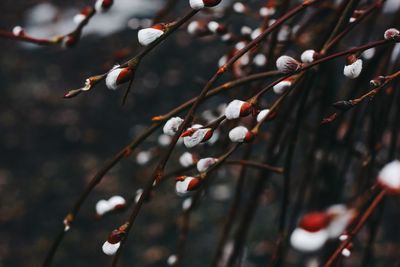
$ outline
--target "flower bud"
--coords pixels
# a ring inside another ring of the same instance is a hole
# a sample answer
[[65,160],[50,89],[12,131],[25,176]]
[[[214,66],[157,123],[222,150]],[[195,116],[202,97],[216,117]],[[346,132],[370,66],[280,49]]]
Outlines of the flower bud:
[[166,29],[166,28],[165,24],[161,23],[153,25],[149,28],[147,28],[139,30],[138,35],[138,40],[141,45],[146,46],[150,44],[163,35]]
[[95,208],[96,212],[97,215],[101,216],[110,211],[111,210],[111,206],[107,200],[99,200],[96,204]]
[[199,187],[201,183],[201,180],[195,177],[185,176],[180,176],[176,178],[176,184],[175,188],[178,195],[184,195],[191,191],[193,191]]
[[400,161],[396,160],[393,161],[385,165],[381,170],[378,175],[378,184],[383,188],[387,190],[392,193],[400,193]]
[[400,41],[400,31],[394,28],[391,28],[387,30],[384,33],[384,39],[387,40],[391,40]]
[[235,2],[232,6],[233,7],[233,11],[235,11],[235,12],[240,14],[245,13],[247,8],[246,7],[243,3],[239,2]]
[[111,90],[115,90],[122,84],[126,82],[127,82],[133,78],[134,74],[133,70],[128,67],[126,67],[120,68],[118,64],[109,71],[106,77],[106,86]]
[[191,166],[195,164],[197,160],[195,156],[192,154],[188,152],[186,152],[182,154],[179,159],[179,163],[184,167],[188,167]]
[[184,143],[187,148],[191,148],[199,144],[208,140],[212,137],[213,133],[213,129],[209,128],[201,128],[202,126],[200,125],[195,127],[193,126],[183,133],[182,133],[181,137],[183,137],[183,139]]
[[267,64],[267,59],[265,55],[260,53],[256,55],[255,56],[253,60],[253,62],[256,66],[260,67],[265,66],[266,62]]
[[24,34],[24,29],[20,26],[15,26],[12,30],[13,35],[18,36],[23,36]]
[[218,34],[223,34],[227,32],[227,31],[226,27],[222,24],[215,21],[211,21],[207,24],[207,28],[208,28],[210,32]]
[[294,59],[294,58],[284,55],[282,56],[281,56],[277,59],[276,64],[278,70],[283,73],[290,73],[296,71],[301,67],[301,63]]
[[326,213],[330,220],[327,229],[329,234],[329,238],[334,239],[340,237],[354,218],[356,214],[354,210],[348,208],[344,205],[338,204],[334,205],[333,205],[327,209],[325,213]]
[[315,251],[321,248],[325,244],[329,237],[329,233],[327,229],[326,229],[329,223],[329,217],[325,213],[319,212],[312,212],[304,216],[300,222],[298,227],[295,229],[291,235],[290,240],[291,245],[296,249],[300,251],[306,252],[310,252]]
[[141,151],[137,153],[136,158],[136,162],[140,165],[144,165],[148,163],[151,159],[153,155],[152,156],[152,152],[148,150],[149,151]]
[[229,137],[232,142],[249,142],[253,140],[254,136],[255,135],[246,128],[247,127],[242,126],[238,126],[234,128],[229,132]]
[[164,135],[165,134],[170,136],[174,136],[178,130],[180,126],[184,120],[182,118],[178,117],[172,117],[166,122],[163,128]]
[[108,11],[111,6],[112,6],[113,2],[113,0],[97,0],[95,4],[95,10],[100,13]]
[[236,119],[240,117],[246,116],[250,114],[252,112],[253,108],[251,104],[247,102],[239,100],[236,99],[236,100],[231,101],[227,106],[225,110],[225,115],[228,120]]
[[301,55],[301,61],[304,63],[312,63],[314,61],[317,54],[315,50],[309,49],[310,50],[305,50]]
[[217,160],[219,159],[215,158],[207,157],[209,158],[204,158],[200,159],[197,163],[197,169],[199,172],[203,172],[207,171],[207,169],[219,161]]
[[186,211],[191,208],[192,204],[193,201],[191,197],[187,198],[182,202],[182,210],[185,211]]
[[173,254],[169,256],[167,260],[167,264],[170,266],[174,266],[177,262],[178,259],[176,255]]
[[108,200],[108,201],[113,210],[118,209],[124,208],[126,205],[126,200],[121,196],[117,195],[112,197]]
[[222,1],[220,0],[190,0],[189,2],[192,9],[197,10],[201,9],[205,7],[213,7],[217,5]]
[[270,110],[268,109],[265,109],[261,110],[258,114],[256,119],[257,121],[258,122],[262,121],[269,113]]
[[276,94],[280,95],[282,94],[292,86],[292,79],[288,78],[286,79],[281,81],[275,85],[273,86],[273,90]]
[[115,254],[119,248],[120,246],[120,242],[114,243],[115,244],[108,242],[110,241],[107,241],[103,244],[102,249],[103,253],[109,256],[111,256]]
[[91,6],[87,6],[81,10],[79,14],[75,15],[73,18],[73,22],[78,25],[82,23],[93,11],[93,8]]
[[351,56],[347,57],[347,62],[344,68],[344,72],[343,72],[345,76],[352,79],[357,78],[360,74],[362,70],[362,66],[363,62],[361,59],[357,59],[354,55],[349,55]]

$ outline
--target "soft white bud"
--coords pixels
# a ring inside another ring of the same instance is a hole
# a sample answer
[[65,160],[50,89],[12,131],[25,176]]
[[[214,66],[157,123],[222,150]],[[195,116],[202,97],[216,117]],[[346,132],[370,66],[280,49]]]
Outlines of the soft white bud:
[[76,14],[73,18],[73,22],[78,25],[82,23],[86,18],[86,15],[79,13],[80,14]]
[[290,73],[295,71],[299,69],[301,65],[300,64],[298,61],[293,58],[289,56],[284,55],[282,56],[281,56],[277,59],[276,64],[278,70],[283,73]]
[[197,10],[201,9],[205,7],[203,0],[190,0],[190,2],[189,3],[191,8]]
[[199,23],[198,21],[193,21],[189,23],[187,29],[188,33],[192,35],[196,33],[197,29],[198,29]]
[[292,83],[290,80],[285,80],[281,81],[273,86],[273,90],[276,94],[280,95],[284,93],[285,91],[291,87]]
[[242,126],[238,126],[229,131],[229,137],[232,142],[241,142],[245,141],[246,137],[249,132],[249,131],[246,127]]
[[245,8],[246,9],[243,3],[239,2],[237,2],[233,4],[233,10],[237,13],[241,13],[245,12]]
[[119,248],[120,246],[120,242],[113,244],[112,244],[107,241],[103,244],[102,249],[103,253],[107,254],[105,255],[111,256],[115,254]]
[[166,122],[163,128],[164,135],[165,134],[170,136],[174,136],[177,131],[178,131],[179,127],[182,123],[184,121],[182,118],[178,117],[172,117]]
[[203,172],[207,171],[208,168],[215,164],[218,160],[219,159],[215,158],[207,157],[209,158],[204,158],[200,159],[197,163],[197,169],[199,172]]
[[262,7],[259,12],[260,16],[265,17],[269,16],[274,15],[275,12],[275,8]]
[[179,163],[184,167],[188,167],[194,164],[193,155],[191,153],[187,152],[186,152],[182,154],[179,159]]
[[101,216],[108,212],[113,208],[107,200],[99,200],[96,204],[95,208],[96,210],[96,215],[97,213],[100,217]]
[[151,28],[152,27],[144,29],[139,30],[138,35],[138,42],[144,46],[146,46],[150,44],[160,37],[164,34],[164,31],[159,29]]
[[252,33],[252,29],[251,28],[247,26],[243,26],[240,31],[242,35],[250,35]]
[[253,32],[252,32],[250,37],[251,37],[252,40],[256,39],[262,32],[262,29],[260,28],[255,29]]
[[351,252],[348,248],[344,248],[341,253],[344,257],[350,257],[351,256]]
[[328,231],[327,231],[323,229],[316,232],[310,232],[305,230],[301,228],[296,228],[293,232],[290,237],[290,242],[293,248],[303,252],[311,252],[319,250],[325,243],[328,239]]
[[197,129],[191,136],[187,136],[183,138],[184,142],[184,144],[187,148],[191,148],[201,143],[209,132],[211,130],[208,128],[204,128],[206,129]]
[[193,177],[187,177],[182,181],[177,181],[175,187],[176,191],[178,195],[184,195],[191,191],[190,188],[191,184],[196,184],[198,183],[198,179]]
[[257,116],[257,122],[259,122],[263,120],[268,114],[270,110],[268,109],[264,109],[262,110],[261,110]]
[[345,76],[352,79],[357,78],[360,74],[362,70],[362,66],[363,62],[361,59],[357,59],[354,63],[347,65],[345,65],[344,70],[343,72]]
[[167,146],[171,143],[172,137],[168,135],[164,134],[162,134],[158,137],[158,141],[159,145],[163,146],[163,147]]
[[147,164],[150,160],[152,156],[152,153],[149,151],[141,151],[137,153],[136,157],[136,161],[139,165],[143,165]]
[[265,65],[267,61],[267,59],[265,55],[263,54],[258,54],[254,57],[253,61],[255,65],[260,67]]
[[385,165],[378,175],[378,183],[385,188],[391,191],[398,192],[400,192],[400,161],[396,160]]
[[315,50],[309,49],[310,50],[305,50],[301,55],[301,61],[304,63],[312,63],[314,60]]
[[228,104],[225,110],[225,115],[228,120],[236,119],[240,117],[241,113],[241,109],[244,104],[247,102],[235,99]]
[[216,33],[219,27],[219,23],[215,21],[210,21],[207,25],[208,28],[211,32]]
[[15,26],[12,30],[13,34],[16,36],[20,36],[23,32],[23,28],[20,26]]
[[182,210],[185,211],[191,208],[192,204],[192,202],[193,202],[191,197],[187,198],[182,202]]
[[117,207],[118,206],[122,206],[126,204],[126,201],[122,196],[116,195],[112,197],[108,200],[108,201],[110,205],[113,209]]
[[170,266],[171,266],[175,265],[178,259],[176,255],[172,254],[174,255],[170,255],[167,260],[167,264]]

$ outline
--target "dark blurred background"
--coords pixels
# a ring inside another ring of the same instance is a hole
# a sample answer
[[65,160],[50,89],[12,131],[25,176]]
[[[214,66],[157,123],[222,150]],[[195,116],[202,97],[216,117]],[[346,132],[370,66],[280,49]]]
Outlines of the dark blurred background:
[[[116,63],[121,63],[139,51],[134,25],[147,22],[162,5],[164,1],[148,0],[115,0],[116,4],[109,12],[95,17],[84,30],[85,34],[76,48],[41,47],[0,39],[0,184],[0,266],[40,266],[64,217],[91,177],[109,158],[130,142],[133,137],[150,124],[150,117],[163,113],[198,93],[205,81],[212,75],[223,52],[223,45],[214,38],[197,39],[190,38],[185,30],[180,31],[145,58],[139,69],[126,105],[120,105],[125,90],[111,91],[101,84],[88,93],[72,99],[62,99],[63,94],[69,89],[81,87],[88,76],[105,72]],[[109,266],[110,258],[101,252],[101,247],[110,232],[126,220],[128,212],[106,216],[99,221],[95,216],[95,203],[100,199],[106,199],[117,194],[129,198],[135,195],[135,191],[144,185],[154,166],[154,159],[145,168],[136,163],[136,152],[110,171],[89,197],[72,229],[68,232],[55,257],[54,266]],[[162,184],[151,203],[145,205],[132,231],[119,266],[166,266],[166,258],[175,252],[179,231],[178,226],[182,200],[174,192],[174,182]],[[210,265],[219,231],[232,194],[232,177],[236,177],[238,168],[231,168],[218,171],[220,179],[202,202],[212,204],[203,205],[194,214],[185,257],[185,266],[198,267]],[[7,0],[0,3],[0,28],[10,30],[16,25],[21,25],[32,35],[45,37],[65,33],[73,28],[72,16],[91,1],[11,1]],[[247,253],[248,259],[245,266],[264,266],[273,249],[279,205],[274,187],[281,182],[273,180],[263,194],[261,206],[250,234]],[[387,225],[386,231],[380,232],[389,241],[376,247],[379,266],[392,266],[400,252],[397,242],[400,238],[398,208],[399,200],[388,201],[385,217],[397,220]],[[157,143],[159,131],[140,147],[138,151],[152,151],[157,158],[158,149],[153,149]],[[200,111],[232,99],[225,94],[208,101]],[[188,9],[186,1],[181,1],[168,18],[176,18]],[[299,255],[290,250],[288,260],[289,266],[304,266],[297,263]],[[167,169],[178,168],[177,158],[184,150],[181,146]],[[356,251],[348,263],[357,267],[362,253]],[[322,170],[324,175],[334,175],[335,165]],[[209,146],[198,150],[204,156],[210,156]],[[317,209],[330,202],[322,200]],[[326,84],[335,84],[335,75]],[[300,147],[308,147],[306,138]]]

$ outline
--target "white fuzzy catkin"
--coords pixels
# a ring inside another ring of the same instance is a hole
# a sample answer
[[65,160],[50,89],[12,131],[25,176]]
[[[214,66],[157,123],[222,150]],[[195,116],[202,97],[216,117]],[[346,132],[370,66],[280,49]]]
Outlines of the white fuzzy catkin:
[[179,127],[182,123],[184,121],[182,118],[178,117],[172,117],[166,122],[163,128],[164,135],[165,134],[170,136],[174,136],[177,131],[178,131]]
[[141,45],[146,46],[150,44],[160,37],[164,34],[164,31],[160,30],[161,29],[149,28],[145,28],[147,29],[143,29],[139,30],[138,35],[138,40]]
[[310,232],[305,230],[301,228],[296,228],[292,233],[290,237],[290,242],[293,248],[303,252],[311,252],[319,250],[325,244],[328,239],[328,232],[324,229],[320,230],[316,232]]
[[206,135],[210,130],[209,128],[204,128],[206,129],[197,129],[191,136],[187,136],[183,138],[184,142],[184,144],[187,148],[191,148],[201,143]]
[[354,63],[347,65],[345,65],[344,70],[343,72],[346,77],[353,79],[357,78],[360,74],[362,70],[363,61],[361,59],[357,59]]
[[106,200],[100,200],[96,203],[95,207],[96,213],[97,214],[100,216],[101,216],[108,212],[112,209],[110,203]]
[[233,10],[237,13],[241,13],[245,12],[245,8],[246,9],[243,3],[239,2],[237,2],[233,4]]
[[136,157],[136,161],[139,165],[143,165],[147,164],[150,160],[152,156],[152,152],[150,151],[141,151],[137,153]]
[[126,201],[122,196],[116,195],[112,197],[108,200],[108,201],[112,208],[114,208],[118,206],[125,205],[126,203]]
[[23,28],[20,26],[16,26],[12,29],[13,35],[18,36],[20,36],[23,32]]
[[258,114],[256,119],[257,121],[258,122],[262,121],[268,114],[270,110],[268,109],[265,109],[261,110]]
[[104,253],[109,256],[111,256],[115,254],[119,248],[120,246],[120,242],[113,244],[107,241],[103,244],[102,249],[103,253]]
[[283,73],[290,73],[295,71],[299,69],[300,67],[300,65],[298,61],[293,58],[289,56],[284,55],[282,56],[281,56],[277,59],[276,64],[278,70]]
[[329,207],[326,211],[326,213],[333,219],[331,219],[327,228],[328,234],[329,234],[329,238],[334,239],[339,237],[345,230],[350,223],[354,216],[354,211],[350,209],[349,209],[344,205],[339,204]]
[[276,94],[280,95],[284,93],[285,91],[291,87],[292,83],[291,81],[287,80],[282,80],[284,81],[280,81],[280,82],[273,86],[273,90]]
[[244,141],[246,136],[249,131],[246,127],[242,126],[238,126],[229,131],[229,137],[232,142],[242,142]]
[[310,50],[305,50],[301,55],[301,61],[304,63],[312,63],[314,60],[315,50],[309,49]]
[[240,117],[241,106],[247,102],[243,101],[235,99],[236,100],[231,101],[227,106],[224,113],[225,113],[226,118],[229,120],[236,119]]
[[186,152],[182,154],[179,159],[179,163],[180,163],[182,167],[188,167],[194,164],[193,155],[191,153],[187,152]]
[[208,168],[215,164],[218,160],[217,158],[207,157],[209,158],[203,158],[198,161],[196,167],[197,165],[197,169],[199,172],[203,172],[207,171]]
[[192,35],[194,35],[196,32],[199,26],[199,22],[197,21],[193,21],[189,23],[187,29],[188,33]]
[[191,8],[195,10],[197,10],[201,9],[205,7],[203,0],[190,0],[189,3]]
[[192,203],[193,202],[191,197],[187,198],[182,202],[182,210],[185,211],[189,209],[191,207]]
[[105,0],[97,0],[95,4],[95,8],[96,12],[100,13],[103,12],[107,11],[108,9],[109,8],[104,8],[103,5],[103,1]]
[[176,255],[172,254],[174,255],[170,255],[167,260],[167,264],[170,266],[176,265],[174,264],[176,263],[178,259]]
[[381,170],[378,175],[378,183],[382,186],[392,191],[400,192],[400,161],[396,160],[393,161],[385,165]]
[[211,32],[216,33],[219,27],[219,23],[215,21],[210,21],[207,25],[207,27]]
[[77,25],[81,24],[86,18],[86,15],[79,13],[80,14],[76,14],[73,18],[73,22]]
[[182,181],[177,181],[175,187],[176,191],[178,195],[184,195],[188,193],[188,191],[189,185],[192,180],[197,179],[193,177],[187,177]]
[[118,77],[123,69],[118,67],[120,66],[119,65],[115,65],[108,73],[106,77],[106,85],[108,89],[112,90],[116,90],[118,87],[119,86],[117,82]]
[[260,67],[265,65],[267,61],[267,59],[265,55],[260,53],[261,54],[257,54],[254,58],[253,61],[255,65]]

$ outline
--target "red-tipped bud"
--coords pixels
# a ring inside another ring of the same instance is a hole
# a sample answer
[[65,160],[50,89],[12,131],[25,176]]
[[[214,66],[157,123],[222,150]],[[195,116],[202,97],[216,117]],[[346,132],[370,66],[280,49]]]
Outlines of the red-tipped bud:
[[109,10],[113,3],[113,0],[97,0],[95,4],[95,10],[98,12],[105,12]]
[[400,31],[394,28],[389,28],[391,29],[386,30],[384,34],[384,39],[387,40],[391,40],[400,41]]
[[198,10],[203,8],[206,7],[213,7],[218,5],[221,1],[222,0],[190,0],[189,2],[192,9]]
[[289,73],[297,71],[301,66],[301,63],[294,59],[294,58],[284,55],[282,56],[281,56],[277,59],[276,64],[278,70],[283,73]]
[[106,84],[108,88],[112,90],[116,90],[120,85],[131,80],[134,76],[134,72],[131,68],[127,67],[121,68],[117,65],[107,74],[106,79]]
[[246,116],[252,113],[253,107],[250,103],[236,99],[236,100],[231,101],[227,106],[225,110],[225,115],[228,120],[236,119],[240,117]]

